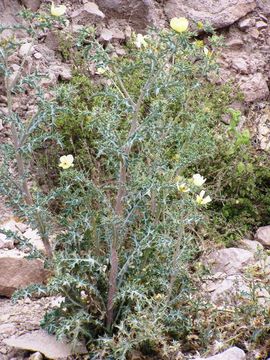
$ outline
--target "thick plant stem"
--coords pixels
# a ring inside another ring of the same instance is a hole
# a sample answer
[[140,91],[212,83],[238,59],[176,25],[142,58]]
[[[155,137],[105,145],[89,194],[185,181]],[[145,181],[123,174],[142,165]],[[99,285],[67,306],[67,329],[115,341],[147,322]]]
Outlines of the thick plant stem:
[[[111,266],[109,276],[109,285],[107,305],[106,322],[107,329],[110,330],[113,322],[114,314],[114,299],[117,292],[118,262],[119,264],[118,255],[118,250],[117,248],[120,236],[120,229],[119,224],[115,224],[113,231],[114,231],[113,240],[111,246],[110,264]],[[126,189],[125,189],[127,173],[126,168],[122,160],[120,163],[120,173],[118,193],[117,192],[115,207],[115,214],[120,218],[123,214],[123,199],[125,195]]]
[[[153,73],[151,73],[149,79],[141,89],[139,97],[135,104],[132,100],[133,110],[133,114],[126,144],[123,149],[124,158],[120,160],[119,173],[119,185],[115,205],[115,214],[119,220],[122,218],[124,211],[124,199],[126,194],[127,172],[127,168],[125,159],[128,159],[131,151],[132,145],[130,141],[138,130],[139,126],[140,111],[143,101],[146,92],[151,85]],[[114,300],[117,293],[118,263],[119,264],[118,248],[120,243],[121,235],[121,225],[115,224],[113,230],[114,234],[111,246],[110,255],[110,261],[109,284],[106,317],[106,325],[108,330],[110,331],[114,320]],[[130,99],[130,97],[125,90],[125,95]],[[121,87],[123,88],[123,84],[121,83]]]
[[181,244],[183,239],[184,233],[184,226],[183,221],[184,217],[182,212],[181,214],[180,221],[181,221],[181,225],[179,235],[176,241],[175,247],[173,255],[172,264],[172,274],[171,272],[169,287],[167,295],[167,301],[170,301],[172,296],[173,290],[178,273],[178,262],[181,249]]
[[108,330],[110,330],[113,322],[114,314],[114,298],[117,291],[117,285],[118,265],[118,256],[116,248],[113,247],[111,250],[111,257],[110,261],[111,263],[111,267],[109,277],[109,288],[107,305],[106,324]]

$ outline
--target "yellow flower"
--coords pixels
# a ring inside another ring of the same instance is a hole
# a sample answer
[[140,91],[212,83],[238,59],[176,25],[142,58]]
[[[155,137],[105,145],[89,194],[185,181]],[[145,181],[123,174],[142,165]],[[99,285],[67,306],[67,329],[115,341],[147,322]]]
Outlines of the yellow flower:
[[139,49],[142,47],[147,47],[148,45],[146,41],[145,42],[145,37],[141,34],[137,34],[135,42],[135,46]]
[[197,28],[200,30],[204,29],[204,26],[202,22],[200,20],[197,24]]
[[202,190],[199,195],[196,196],[196,202],[200,205],[205,205],[212,201],[211,197],[209,195],[205,197],[204,198],[205,194],[205,192],[206,191]]
[[177,187],[178,191],[185,193],[190,191],[190,190],[186,184],[187,183],[180,183],[182,184],[177,184]]
[[73,161],[74,161],[74,157],[70,154],[69,155],[65,155],[60,157],[60,162],[59,167],[62,167],[63,169],[67,169],[74,166]]
[[189,23],[187,19],[183,17],[178,18],[174,17],[176,18],[172,18],[170,22],[170,25],[172,29],[179,33],[185,32],[188,29]]
[[51,7],[51,15],[54,16],[58,17],[64,15],[66,11],[66,6],[64,5],[55,6],[54,2],[52,2]]
[[192,178],[193,180],[194,185],[199,186],[199,187],[203,185],[205,183],[206,179],[202,176],[199,174],[194,174]]
[[195,46],[199,48],[200,48],[204,47],[204,43],[203,40],[196,40],[195,42]]

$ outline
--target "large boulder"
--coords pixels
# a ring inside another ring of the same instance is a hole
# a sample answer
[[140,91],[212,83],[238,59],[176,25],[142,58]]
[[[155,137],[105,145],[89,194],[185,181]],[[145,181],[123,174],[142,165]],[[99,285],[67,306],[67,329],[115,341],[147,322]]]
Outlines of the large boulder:
[[168,18],[179,17],[183,16],[196,22],[209,23],[216,29],[226,27],[232,24],[256,8],[256,0],[206,0],[202,1],[192,0],[168,0],[165,6],[165,12]]
[[29,260],[19,255],[12,251],[0,252],[0,296],[12,297],[13,292],[17,290],[25,287],[32,284],[37,284],[44,283],[49,273],[44,269],[44,265],[42,260],[37,259],[33,260]]

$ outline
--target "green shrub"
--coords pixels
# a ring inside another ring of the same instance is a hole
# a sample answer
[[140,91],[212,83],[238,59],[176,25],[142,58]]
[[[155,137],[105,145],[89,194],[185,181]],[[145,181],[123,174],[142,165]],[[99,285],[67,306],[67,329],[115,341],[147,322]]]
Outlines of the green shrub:
[[[75,154],[74,168],[61,171],[59,192],[62,209],[59,215],[63,231],[57,238],[55,261],[55,273],[49,285],[51,293],[60,293],[66,298],[59,308],[47,314],[43,322],[44,327],[60,336],[66,335],[75,341],[82,338],[87,339],[90,353],[112,354],[115,359],[125,359],[133,349],[170,356],[181,349],[181,344],[188,344],[188,336],[196,332],[201,346],[206,342],[206,330],[196,319],[207,306],[195,291],[196,276],[191,277],[191,264],[199,254],[193,231],[204,220],[205,207],[196,203],[196,197],[200,191],[189,179],[201,162],[215,156],[217,150],[215,137],[225,127],[219,122],[225,105],[220,108],[220,101],[227,102],[230,98],[227,88],[217,89],[207,81],[207,74],[216,69],[215,61],[194,43],[192,33],[177,34],[170,31],[158,33],[154,31],[149,34],[148,45],[139,49],[129,44],[126,56],[112,60],[103,48],[93,39],[93,33],[88,33],[88,60],[95,64],[97,72],[102,68],[104,72],[97,83],[77,73],[69,84],[60,88],[57,98],[61,105],[66,105],[66,111],[57,118],[58,131],[65,145],[65,153]],[[176,187],[181,184],[191,188],[186,194]]]

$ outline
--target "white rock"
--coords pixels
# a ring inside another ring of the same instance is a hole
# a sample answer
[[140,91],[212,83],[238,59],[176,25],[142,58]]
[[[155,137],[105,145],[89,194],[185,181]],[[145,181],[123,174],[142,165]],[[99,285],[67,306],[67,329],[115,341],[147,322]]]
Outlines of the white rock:
[[217,355],[205,358],[196,358],[193,360],[245,360],[246,358],[244,351],[239,348],[235,347],[233,347]]
[[270,246],[270,225],[267,226],[259,227],[255,235],[255,239],[262,244],[262,245],[267,247]]
[[35,52],[33,56],[36,57],[34,58],[38,60],[42,58],[42,54],[38,52],[36,52],[36,54]]
[[59,359],[66,358],[74,354],[86,354],[87,352],[86,348],[82,345],[78,346],[73,350],[67,342],[61,341],[57,341],[55,336],[47,334],[44,330],[38,330],[23,335],[18,337],[11,337],[2,341],[9,346],[21,349],[40,352],[47,358],[56,360]]
[[22,45],[21,46],[19,50],[19,54],[21,57],[25,57],[26,55],[30,55],[32,54],[34,50],[33,45],[32,43],[26,43]]
[[204,261],[208,267],[209,266],[212,272],[215,273],[219,272],[224,273],[228,275],[232,275],[237,274],[244,270],[245,266],[250,264],[254,259],[254,254],[248,250],[236,248],[229,248],[225,249],[218,250],[213,252],[204,259]]

